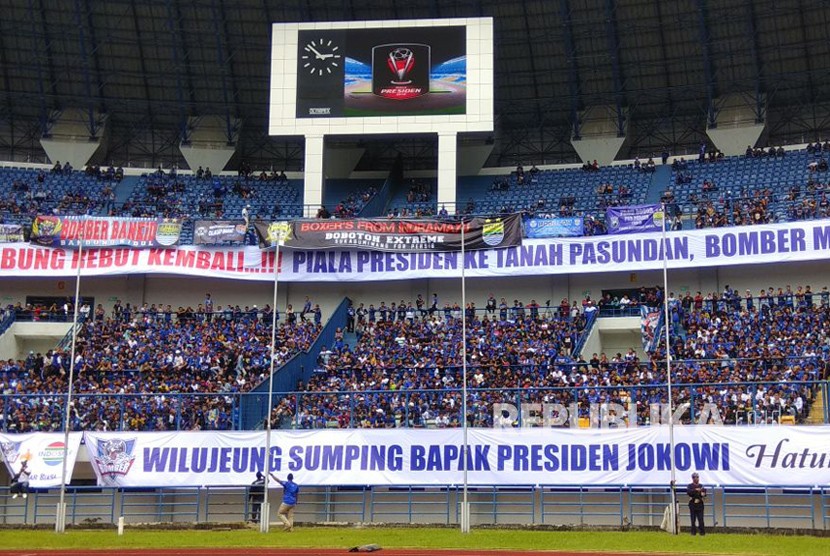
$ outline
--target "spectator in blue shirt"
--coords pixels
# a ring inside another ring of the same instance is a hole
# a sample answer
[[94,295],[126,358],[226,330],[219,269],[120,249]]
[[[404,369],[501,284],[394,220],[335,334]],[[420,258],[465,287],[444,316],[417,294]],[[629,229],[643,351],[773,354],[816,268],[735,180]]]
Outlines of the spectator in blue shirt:
[[293,474],[289,473],[285,482],[272,474],[270,474],[272,478],[280,484],[284,488],[283,501],[278,510],[279,519],[284,523],[284,531],[289,532],[293,531],[294,517],[294,510],[297,503],[297,499],[299,491],[299,486],[293,480]]

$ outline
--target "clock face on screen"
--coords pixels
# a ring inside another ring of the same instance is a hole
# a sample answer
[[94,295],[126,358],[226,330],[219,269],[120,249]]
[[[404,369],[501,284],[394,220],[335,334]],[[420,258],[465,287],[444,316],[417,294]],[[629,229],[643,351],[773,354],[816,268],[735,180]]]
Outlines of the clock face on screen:
[[299,60],[299,66],[298,70],[301,74],[306,73],[311,76],[322,77],[338,74],[343,64],[343,55],[340,46],[334,40],[321,37],[306,42],[302,48]]

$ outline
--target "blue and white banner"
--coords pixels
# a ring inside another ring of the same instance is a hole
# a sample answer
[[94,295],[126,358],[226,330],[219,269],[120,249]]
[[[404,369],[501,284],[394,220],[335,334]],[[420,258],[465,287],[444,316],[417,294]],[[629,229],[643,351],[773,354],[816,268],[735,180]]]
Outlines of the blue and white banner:
[[[669,232],[664,243],[660,233],[649,233],[571,238],[525,239],[521,246],[467,252],[463,258],[459,252],[377,252],[362,250],[322,250],[302,251],[280,250],[280,282],[329,282],[405,280],[429,278],[460,278],[463,264],[468,278],[641,271],[662,269],[665,256],[669,270],[679,269],[826,260],[830,255],[830,219],[753,226]],[[82,276],[149,274],[169,274],[247,280],[272,281],[274,277],[274,252],[242,247],[218,249],[197,246],[140,249],[122,248],[90,248],[80,253],[75,249],[39,247],[24,243],[0,244],[0,278],[19,277],[69,277],[75,275],[80,264]]]
[[[27,461],[27,466],[31,473],[29,479],[31,488],[60,486],[65,446],[65,440],[64,433],[42,433],[8,434],[0,433],[0,446],[2,450],[3,460],[10,475],[14,476],[20,469],[23,461]],[[69,449],[67,453],[67,483],[70,482],[82,438],[82,433],[76,432],[69,435]]]
[[610,207],[606,209],[606,221],[607,229],[609,234],[621,234],[647,232],[655,232],[662,231],[663,223],[663,213],[659,204],[650,204],[648,205],[641,205]]
[[524,228],[525,238],[541,238],[574,237],[582,236],[584,232],[584,223],[582,217],[559,217],[552,215],[537,214],[524,220]]
[[154,486],[249,485],[257,472],[268,469],[280,478],[292,472],[299,485],[460,485],[466,465],[469,484],[490,485],[641,485],[668,484],[673,464],[681,481],[697,471],[705,484],[823,486],[830,484],[830,452],[826,449],[830,427],[732,427],[726,426],[675,426],[673,451],[670,446],[668,426],[623,429],[570,429],[544,428],[468,430],[468,455],[464,457],[461,429],[425,430],[421,429],[273,431],[270,455],[265,454],[265,432],[87,432],[84,439],[100,485],[121,486]]

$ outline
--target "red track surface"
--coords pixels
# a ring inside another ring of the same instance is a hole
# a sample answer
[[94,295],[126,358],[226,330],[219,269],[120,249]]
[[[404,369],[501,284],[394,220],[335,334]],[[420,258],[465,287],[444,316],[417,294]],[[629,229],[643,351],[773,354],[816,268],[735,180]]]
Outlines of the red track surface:
[[[348,549],[290,548],[276,548],[212,549],[118,549],[110,551],[102,550],[20,550],[10,551],[0,550],[0,556],[106,556],[111,554],[121,556],[327,556],[347,554]],[[644,556],[630,553],[600,553],[578,552],[542,551],[471,550],[413,549],[384,549],[375,553],[379,556],[600,556]]]

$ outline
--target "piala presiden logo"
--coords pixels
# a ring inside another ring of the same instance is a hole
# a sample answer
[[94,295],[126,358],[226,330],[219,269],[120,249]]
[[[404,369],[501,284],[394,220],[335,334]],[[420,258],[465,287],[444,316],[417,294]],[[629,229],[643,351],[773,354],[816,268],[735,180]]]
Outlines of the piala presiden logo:
[[431,60],[431,49],[429,45],[413,43],[405,43],[397,44],[393,43],[374,46],[372,50],[372,90],[375,95],[395,100],[406,100],[418,97],[429,93]]

